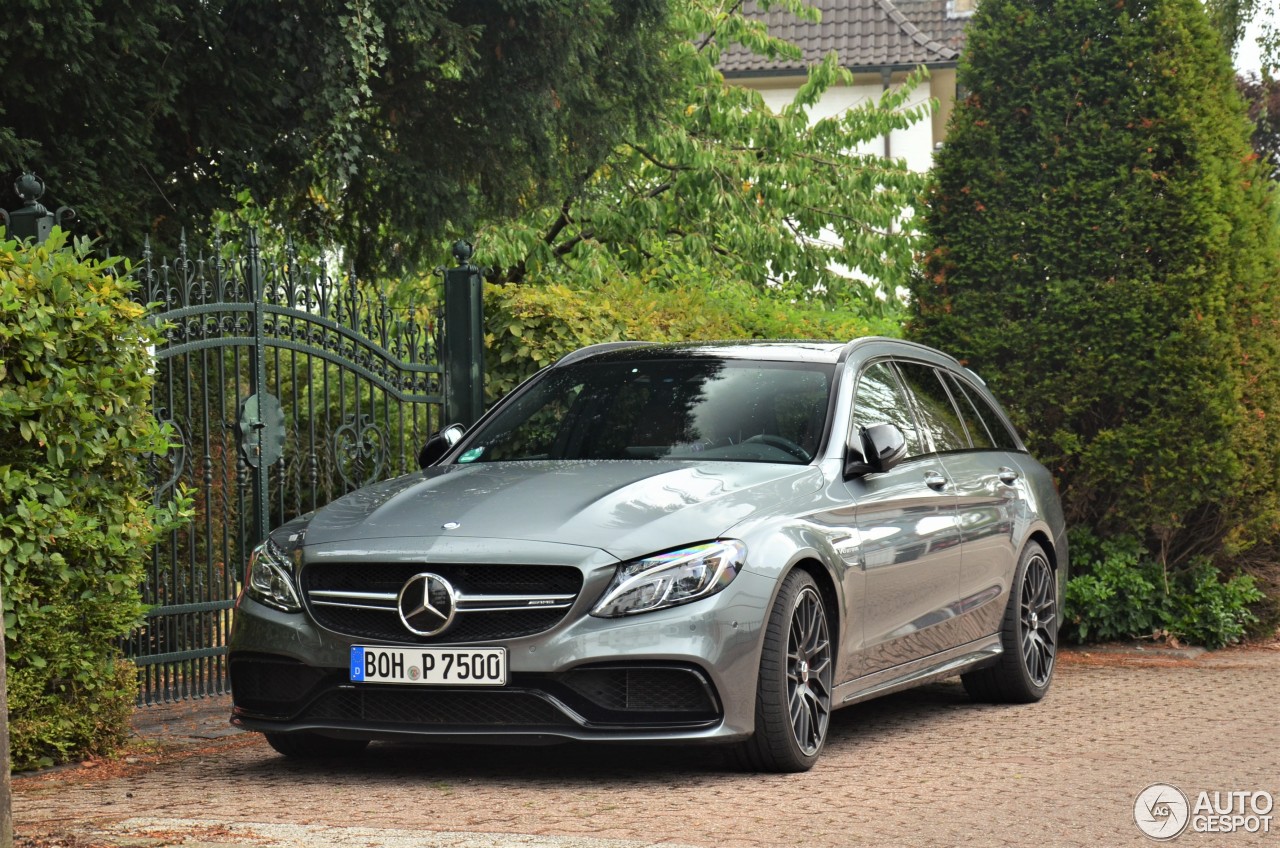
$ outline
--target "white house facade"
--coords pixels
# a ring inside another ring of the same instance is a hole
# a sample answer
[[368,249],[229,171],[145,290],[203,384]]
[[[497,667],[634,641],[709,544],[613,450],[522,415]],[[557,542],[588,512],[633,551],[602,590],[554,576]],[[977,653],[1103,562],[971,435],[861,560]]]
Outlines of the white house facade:
[[912,92],[914,105],[935,98],[939,106],[931,115],[905,130],[898,130],[865,146],[862,152],[883,154],[904,159],[912,170],[929,170],[935,148],[944,140],[946,126],[956,98],[956,66],[964,38],[964,28],[972,15],[976,0],[809,0],[823,14],[820,23],[803,22],[783,11],[762,12],[749,0],[745,13],[765,20],[771,33],[798,45],[803,53],[798,60],[769,60],[738,47],[725,52],[719,66],[727,78],[760,91],[769,105],[776,110],[789,103],[804,80],[807,67],[821,61],[833,50],[854,76],[853,84],[831,87],[811,115],[813,121],[879,98],[886,89],[901,85],[910,72],[925,65],[930,75]]

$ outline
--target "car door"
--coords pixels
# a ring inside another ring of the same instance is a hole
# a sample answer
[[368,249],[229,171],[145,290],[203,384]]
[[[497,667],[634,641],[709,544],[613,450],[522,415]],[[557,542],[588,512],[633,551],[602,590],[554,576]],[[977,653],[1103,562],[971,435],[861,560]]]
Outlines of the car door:
[[903,432],[907,442],[907,458],[889,471],[858,476],[845,483],[852,503],[865,590],[862,614],[863,673],[872,673],[934,654],[954,643],[953,620],[961,562],[961,550],[954,494],[946,470],[920,426],[910,398],[889,360],[870,363],[858,376],[851,421],[850,444],[858,445],[860,428],[888,422]]
[[957,484],[964,551],[961,574],[961,607],[963,616],[970,622],[967,629],[975,638],[999,631],[1005,607],[1005,594],[1020,552],[1020,527],[1024,526],[1029,499],[1028,487],[1018,459],[1022,454],[1021,447],[1001,415],[994,409],[974,383],[954,374],[946,374],[947,384],[976,450],[961,457],[943,457]]
[[1002,599],[1017,556],[1013,538],[1015,512],[1020,501],[1019,472],[1011,458],[1000,452],[969,397],[955,376],[940,368],[921,362],[901,362],[898,369],[917,403],[926,427],[934,436],[940,459],[955,491],[962,550],[957,618],[957,645],[997,632],[1003,609]]

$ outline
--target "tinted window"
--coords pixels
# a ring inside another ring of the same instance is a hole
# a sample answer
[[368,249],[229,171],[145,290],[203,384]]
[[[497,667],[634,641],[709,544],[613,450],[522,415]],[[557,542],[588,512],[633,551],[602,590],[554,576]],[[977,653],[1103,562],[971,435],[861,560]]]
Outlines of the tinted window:
[[916,400],[922,427],[931,437],[935,448],[940,452],[964,450],[970,447],[963,425],[938,371],[932,366],[911,362],[897,362],[904,381]]
[[940,371],[951,390],[952,396],[958,408],[963,422],[974,447],[978,448],[989,449],[994,447],[994,443],[990,436],[986,426],[981,419],[968,396],[963,392],[953,375]]
[[549,370],[467,442],[459,463],[547,459],[651,459],[675,457],[730,461],[807,462],[816,453],[825,424],[834,365],[690,358],[674,360],[635,360],[624,362],[583,362]]
[[996,447],[1005,450],[1018,450],[1018,443],[1000,415],[991,406],[982,394],[962,380],[956,379],[955,383],[960,389],[961,393],[969,400],[977,414],[982,420]]
[[[909,458],[927,453],[929,449],[919,431],[904,390],[892,370],[885,363],[877,363],[868,367],[859,377],[853,412],[853,432],[855,436],[862,428],[885,423],[895,425],[905,435]],[[853,444],[859,443],[855,437]]]

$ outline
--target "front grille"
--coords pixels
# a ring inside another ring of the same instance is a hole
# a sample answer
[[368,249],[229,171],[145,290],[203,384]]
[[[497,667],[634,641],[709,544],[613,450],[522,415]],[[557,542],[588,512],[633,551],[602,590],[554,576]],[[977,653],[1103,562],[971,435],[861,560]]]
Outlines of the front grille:
[[[303,569],[300,580],[312,617],[323,627],[356,638],[427,644],[441,642],[479,642],[522,637],[546,631],[562,621],[582,588],[582,573],[573,566],[468,565],[425,563],[316,563]],[[439,575],[450,583],[458,594],[457,613],[449,627],[434,636],[422,636],[409,631],[401,620],[395,603],[401,589],[412,576],[426,572]]]
[[331,691],[318,699],[299,717],[299,721],[373,722],[386,725],[409,725],[438,727],[489,727],[505,730],[528,728],[570,727],[574,724],[560,711],[544,700],[527,692],[511,691],[469,692],[363,688]]
[[559,681],[574,693],[589,702],[590,707],[582,706],[582,711],[598,719],[606,719],[606,713],[665,715],[683,715],[691,718],[717,715],[717,707],[712,688],[701,672],[689,667],[674,666],[668,667],[619,666],[615,667],[584,667],[560,675]]
[[388,612],[338,607],[312,607],[317,619],[326,628],[354,637],[376,640],[414,641],[423,643],[446,640],[450,642],[477,642],[489,640],[514,638],[539,633],[556,625],[564,616],[564,610],[538,610],[515,612],[494,612],[483,615],[459,616],[447,631],[434,637],[421,637],[406,630],[393,607]]

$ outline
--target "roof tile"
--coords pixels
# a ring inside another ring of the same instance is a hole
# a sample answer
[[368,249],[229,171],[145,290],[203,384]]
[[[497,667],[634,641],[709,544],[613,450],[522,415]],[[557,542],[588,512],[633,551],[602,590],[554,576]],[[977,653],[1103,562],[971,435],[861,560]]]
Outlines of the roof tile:
[[744,7],[744,14],[766,21],[770,33],[794,42],[801,50],[800,60],[782,59],[771,61],[734,44],[722,55],[719,67],[726,74],[799,71],[819,62],[832,50],[837,51],[844,65],[852,69],[866,69],[955,63],[964,42],[964,28],[970,16],[947,11],[953,0],[808,0],[822,12],[822,21],[816,24],[802,21],[783,11],[761,12],[754,0],[748,0]]

